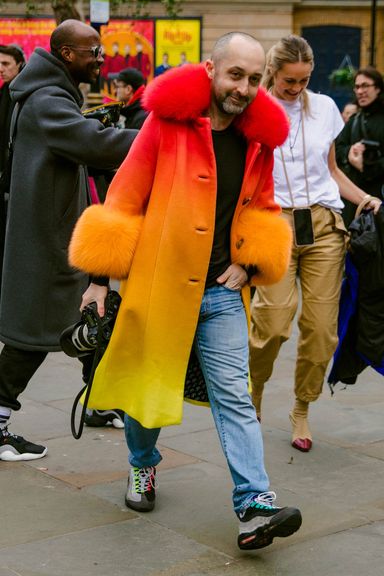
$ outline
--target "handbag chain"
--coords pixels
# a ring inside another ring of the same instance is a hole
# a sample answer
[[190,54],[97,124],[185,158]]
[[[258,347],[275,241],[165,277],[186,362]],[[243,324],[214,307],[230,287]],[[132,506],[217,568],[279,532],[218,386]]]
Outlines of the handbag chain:
[[[307,206],[305,207],[310,207],[310,199],[308,179],[307,162],[306,144],[305,140],[304,119],[304,115],[302,103],[301,102],[300,115],[301,130],[302,136],[303,150],[303,154],[304,174],[306,191],[307,201]],[[291,185],[290,183],[282,146],[279,147],[282,162],[287,185],[291,201],[292,208],[295,208],[295,204]]]

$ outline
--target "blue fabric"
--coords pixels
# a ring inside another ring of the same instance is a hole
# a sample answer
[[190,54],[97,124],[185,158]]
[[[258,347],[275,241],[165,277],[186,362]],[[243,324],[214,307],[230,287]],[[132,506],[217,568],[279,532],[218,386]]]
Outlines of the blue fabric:
[[346,336],[351,319],[356,312],[357,308],[358,282],[358,272],[349,253],[347,252],[345,264],[345,277],[342,284],[340,300],[338,323],[338,345],[334,354],[332,367],[328,377],[328,384],[335,384],[339,381],[338,372],[338,364],[342,349],[342,345]]
[[[339,342],[334,355],[332,367],[328,377],[328,383],[332,386],[336,384],[340,379],[340,368],[341,358],[346,337],[351,329],[351,324],[358,311],[359,273],[353,261],[351,254],[347,252],[345,268],[346,277],[343,281],[341,292],[339,313],[338,326],[338,334]],[[349,351],[351,355],[355,355],[364,362],[365,366],[370,366],[379,373],[384,375],[384,361],[379,365],[375,364],[364,355],[360,353],[355,349]]]

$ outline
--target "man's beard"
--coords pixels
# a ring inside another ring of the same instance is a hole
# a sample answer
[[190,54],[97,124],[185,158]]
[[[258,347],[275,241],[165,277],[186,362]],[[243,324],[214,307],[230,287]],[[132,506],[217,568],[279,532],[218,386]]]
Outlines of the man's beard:
[[242,103],[236,104],[232,101],[230,96],[228,96],[221,102],[221,106],[222,110],[228,114],[235,115],[241,114],[245,109],[248,106],[249,102],[248,98],[244,99]]

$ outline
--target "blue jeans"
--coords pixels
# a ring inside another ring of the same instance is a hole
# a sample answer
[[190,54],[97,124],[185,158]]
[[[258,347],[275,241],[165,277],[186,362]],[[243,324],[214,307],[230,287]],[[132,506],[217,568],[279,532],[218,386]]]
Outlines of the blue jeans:
[[[230,290],[221,286],[216,286],[206,290],[202,301],[194,345],[205,378],[211,409],[223,451],[227,461],[234,484],[233,497],[234,509],[236,513],[242,508],[256,495],[269,489],[269,481],[264,466],[263,444],[260,427],[248,390],[248,327],[240,292]],[[126,416],[125,425],[126,439],[130,453],[129,460],[130,464],[137,467],[154,466],[160,462],[161,456],[156,447],[156,442],[161,429],[145,429],[135,420]]]

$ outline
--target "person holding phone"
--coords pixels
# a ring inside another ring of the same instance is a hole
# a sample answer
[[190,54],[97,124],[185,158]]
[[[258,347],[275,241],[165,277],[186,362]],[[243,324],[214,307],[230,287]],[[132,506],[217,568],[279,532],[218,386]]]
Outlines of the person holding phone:
[[[354,78],[354,90],[358,106],[358,111],[342,130],[336,140],[336,158],[338,165],[345,174],[368,194],[382,199],[384,190],[384,81],[380,72],[371,66],[358,69]],[[353,219],[355,211],[354,205],[347,201],[343,210],[343,217],[347,227]]]
[[312,437],[308,424],[308,407],[321,393],[326,369],[337,345],[337,325],[339,298],[343,271],[347,234],[341,215],[343,204],[340,196],[358,205],[364,200],[377,211],[380,205],[380,200],[367,198],[367,194],[350,181],[336,165],[334,141],[344,125],[340,113],[333,100],[325,95],[312,93],[307,88],[315,62],[312,49],[304,38],[291,35],[282,39],[268,51],[263,84],[286,110],[290,120],[289,135],[283,145],[274,150],[274,166],[275,200],[283,207],[283,215],[293,228],[294,243],[288,272],[280,282],[271,286],[257,287],[251,306],[252,320],[250,339],[250,370],[253,400],[259,419],[261,415],[261,402],[265,382],[270,378],[281,344],[289,338],[301,294],[298,349],[294,383],[295,401],[290,416],[292,427],[292,447],[307,453],[312,448]]

